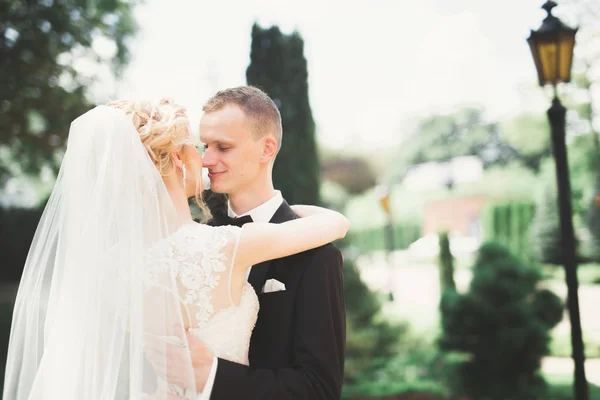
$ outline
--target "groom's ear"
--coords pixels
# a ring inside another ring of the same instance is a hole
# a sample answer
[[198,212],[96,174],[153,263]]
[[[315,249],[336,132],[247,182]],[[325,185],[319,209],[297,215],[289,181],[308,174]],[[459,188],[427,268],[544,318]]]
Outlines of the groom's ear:
[[276,141],[274,137],[270,136],[266,136],[264,140],[263,151],[262,150],[261,160],[264,162],[268,162],[272,161],[275,157],[277,153],[278,146]]

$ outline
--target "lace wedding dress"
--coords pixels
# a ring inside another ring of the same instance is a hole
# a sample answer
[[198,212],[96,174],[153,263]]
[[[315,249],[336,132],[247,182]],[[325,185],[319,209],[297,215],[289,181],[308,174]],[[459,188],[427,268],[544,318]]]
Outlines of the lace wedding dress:
[[[167,354],[176,353],[178,360],[186,360],[177,366],[177,375],[194,380],[191,353],[180,326],[202,340],[217,356],[243,364],[248,364],[249,340],[257,317],[258,300],[244,273],[231,268],[242,229],[237,227],[211,227],[191,222],[182,226],[171,197],[130,116],[122,110],[99,105],[74,120],[69,131],[68,144],[55,185],[36,230],[26,261],[14,306],[2,398],[14,400],[137,400],[154,395],[157,387],[192,399],[195,394],[167,384],[170,368],[152,368],[152,364],[167,366]],[[166,399],[159,392],[155,397]]]
[[[250,338],[257,319],[259,304],[257,296],[252,286],[248,282],[244,283],[239,303],[235,302],[232,295],[231,281],[236,252],[242,228],[235,226],[214,227],[195,223],[183,226],[170,236],[156,244],[150,253],[147,281],[148,286],[155,284],[153,277],[168,271],[177,282],[184,320],[189,322],[189,332],[204,342],[215,356],[238,363],[248,365],[248,357]],[[183,389],[159,380],[159,389],[192,399],[194,395]]]

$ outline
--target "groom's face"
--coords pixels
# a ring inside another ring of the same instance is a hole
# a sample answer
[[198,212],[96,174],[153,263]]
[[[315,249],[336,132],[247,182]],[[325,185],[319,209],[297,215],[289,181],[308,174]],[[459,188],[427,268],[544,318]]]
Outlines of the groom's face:
[[227,193],[231,195],[250,186],[257,181],[260,171],[262,150],[264,145],[263,140],[255,140],[252,133],[251,126],[244,112],[237,105],[227,105],[220,109],[205,113],[202,117],[200,123],[200,139],[205,145],[205,152],[203,158],[203,167],[208,168],[212,191],[218,193]]

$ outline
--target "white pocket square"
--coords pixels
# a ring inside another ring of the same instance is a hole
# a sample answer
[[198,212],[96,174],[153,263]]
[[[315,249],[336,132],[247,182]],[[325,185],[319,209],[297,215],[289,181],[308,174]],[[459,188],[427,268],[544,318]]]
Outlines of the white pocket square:
[[275,279],[270,279],[265,282],[265,284],[262,289],[262,293],[268,293],[281,291],[285,291],[286,289],[285,284]]

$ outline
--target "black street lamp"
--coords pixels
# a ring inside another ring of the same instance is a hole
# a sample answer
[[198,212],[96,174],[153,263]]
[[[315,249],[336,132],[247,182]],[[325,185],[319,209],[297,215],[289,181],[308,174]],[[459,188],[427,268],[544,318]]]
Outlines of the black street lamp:
[[556,170],[561,237],[568,294],[567,303],[570,318],[571,332],[572,356],[575,368],[574,375],[575,400],[588,400],[589,396],[584,366],[585,360],[579,309],[577,268],[575,238],[572,217],[571,192],[565,136],[566,109],[561,103],[558,97],[556,88],[558,83],[570,81],[575,37],[577,30],[567,26],[552,14],[552,10],[557,4],[552,1],[547,1],[542,7],[548,14],[537,31],[532,30],[528,41],[537,70],[540,87],[550,84],[554,87],[554,96],[551,106],[547,112],[551,128],[551,138]]

